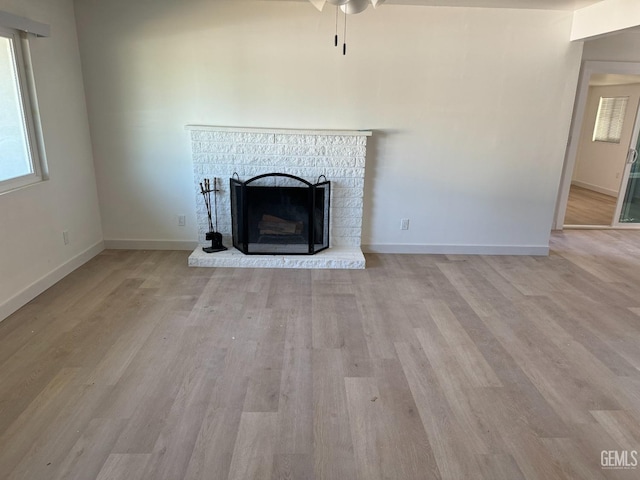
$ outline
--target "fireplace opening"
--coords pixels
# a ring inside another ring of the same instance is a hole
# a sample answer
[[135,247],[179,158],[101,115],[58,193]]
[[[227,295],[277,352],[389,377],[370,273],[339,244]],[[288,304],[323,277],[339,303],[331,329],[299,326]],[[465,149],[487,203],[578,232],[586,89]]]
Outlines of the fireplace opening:
[[297,176],[281,173],[270,173],[251,178],[245,182],[240,181],[236,173],[230,180],[233,247],[248,255],[263,254],[312,255],[329,247],[330,182],[322,175],[315,185]]

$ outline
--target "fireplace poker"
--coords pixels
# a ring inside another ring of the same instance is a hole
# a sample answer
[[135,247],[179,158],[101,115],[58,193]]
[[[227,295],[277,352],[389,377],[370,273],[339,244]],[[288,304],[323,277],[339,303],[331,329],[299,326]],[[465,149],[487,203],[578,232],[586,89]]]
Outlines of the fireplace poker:
[[211,208],[210,199],[209,184],[209,180],[205,178],[204,181],[204,186],[202,182],[200,184],[201,191],[207,212],[207,216],[209,231],[212,232],[213,228],[211,217]]
[[215,232],[218,232],[218,227],[217,208],[217,194],[218,190],[217,185],[217,177],[214,177],[214,199],[215,219]]
[[[210,179],[204,178],[204,185],[200,183],[201,190],[207,210],[208,222],[209,230],[206,234],[206,240],[211,240],[211,247],[203,247],[203,251],[207,253],[212,253],[227,250],[222,243],[222,234],[218,232],[217,205],[217,195],[218,191],[217,181],[217,177],[214,177],[213,186],[212,190]],[[211,195],[212,191],[214,195],[214,204],[215,224],[215,231],[213,226]]]

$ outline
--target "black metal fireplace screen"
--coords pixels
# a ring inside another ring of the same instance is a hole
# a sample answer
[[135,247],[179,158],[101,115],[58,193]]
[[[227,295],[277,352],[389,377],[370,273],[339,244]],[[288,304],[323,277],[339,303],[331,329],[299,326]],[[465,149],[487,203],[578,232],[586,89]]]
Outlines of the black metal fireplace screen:
[[281,173],[270,173],[251,178],[245,182],[240,181],[236,173],[230,180],[233,246],[247,255],[263,254],[312,255],[329,247],[330,182],[322,175],[315,185],[297,176]]

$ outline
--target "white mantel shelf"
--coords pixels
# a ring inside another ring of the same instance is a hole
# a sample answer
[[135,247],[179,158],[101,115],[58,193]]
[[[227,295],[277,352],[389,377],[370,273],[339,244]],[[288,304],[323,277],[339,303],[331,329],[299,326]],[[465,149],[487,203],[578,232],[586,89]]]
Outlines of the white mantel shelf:
[[246,255],[232,247],[225,251],[208,254],[203,251],[201,247],[197,247],[189,257],[188,261],[189,267],[250,268],[289,268],[312,269],[365,269],[365,258],[359,247],[332,247],[313,255]]
[[268,133],[291,134],[314,135],[336,135],[359,136],[372,136],[373,132],[369,130],[358,130],[304,129],[265,128],[251,127],[236,127],[220,126],[198,125],[186,125],[184,129],[191,131],[229,132],[254,133]]

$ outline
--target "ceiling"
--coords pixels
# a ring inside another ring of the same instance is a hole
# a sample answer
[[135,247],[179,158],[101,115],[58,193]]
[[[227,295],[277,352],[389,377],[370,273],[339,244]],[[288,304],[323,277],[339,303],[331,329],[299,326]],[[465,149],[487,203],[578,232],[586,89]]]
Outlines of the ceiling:
[[[408,5],[431,6],[470,7],[499,8],[541,9],[552,10],[566,10],[571,11],[591,5],[605,0],[386,0],[385,5]],[[295,0],[298,1],[308,1],[306,0]]]
[[436,6],[482,7],[536,9],[559,10],[567,10],[571,11],[604,1],[605,0],[387,0],[385,4]]

